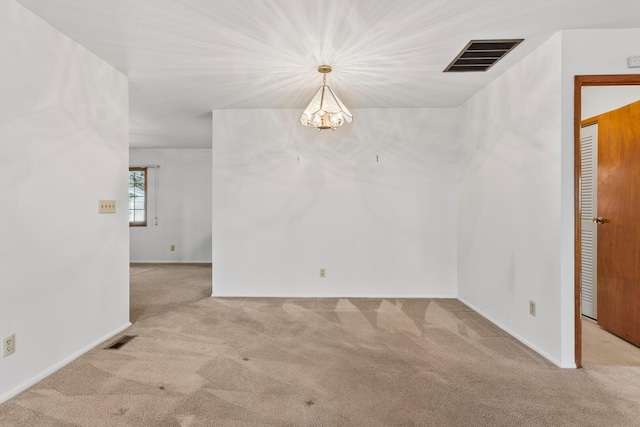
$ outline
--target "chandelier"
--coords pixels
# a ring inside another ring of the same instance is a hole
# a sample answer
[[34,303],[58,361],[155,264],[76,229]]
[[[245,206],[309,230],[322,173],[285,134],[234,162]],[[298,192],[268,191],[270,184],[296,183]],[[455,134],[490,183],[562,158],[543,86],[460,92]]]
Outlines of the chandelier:
[[319,130],[328,129],[334,130],[345,123],[351,123],[353,116],[326,83],[327,74],[332,71],[332,67],[328,65],[322,65],[318,67],[318,71],[323,74],[323,85],[319,88],[302,114],[299,121],[304,126],[316,128]]

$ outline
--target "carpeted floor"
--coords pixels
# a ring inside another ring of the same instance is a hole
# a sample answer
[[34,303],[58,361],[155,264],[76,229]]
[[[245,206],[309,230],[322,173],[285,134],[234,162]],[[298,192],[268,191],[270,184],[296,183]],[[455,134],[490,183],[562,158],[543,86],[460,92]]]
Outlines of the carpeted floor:
[[230,299],[204,298],[198,301],[174,306],[171,311],[141,319],[124,333],[139,336],[118,350],[105,350],[100,346],[0,407],[0,426],[444,426],[640,426],[640,368],[599,366],[576,370],[560,370],[455,299]]
[[582,319],[582,361],[585,366],[592,365],[605,365],[636,366],[640,367],[640,348],[630,343],[625,341],[602,328],[593,320],[583,316]]
[[184,305],[211,296],[212,270],[212,264],[159,264],[135,263],[130,266],[130,319],[132,323],[167,312]]

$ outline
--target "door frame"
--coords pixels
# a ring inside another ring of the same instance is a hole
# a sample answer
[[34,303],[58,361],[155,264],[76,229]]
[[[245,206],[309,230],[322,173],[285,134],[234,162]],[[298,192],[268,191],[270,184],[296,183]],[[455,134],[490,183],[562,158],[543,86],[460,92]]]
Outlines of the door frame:
[[622,75],[580,75],[574,77],[574,217],[575,271],[574,286],[575,284],[574,305],[575,311],[574,315],[575,339],[575,361],[577,369],[582,367],[582,335],[581,312],[581,261],[582,257],[581,244],[581,213],[580,206],[581,148],[580,132],[581,126],[581,118],[582,86],[623,86],[640,85],[640,74],[624,74]]

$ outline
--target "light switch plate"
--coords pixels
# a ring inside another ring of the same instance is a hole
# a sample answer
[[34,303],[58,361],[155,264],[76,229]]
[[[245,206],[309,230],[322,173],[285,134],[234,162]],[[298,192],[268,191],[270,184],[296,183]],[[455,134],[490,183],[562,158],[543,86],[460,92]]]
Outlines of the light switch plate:
[[99,200],[99,206],[98,213],[103,214],[111,214],[116,213],[116,201],[114,200]]

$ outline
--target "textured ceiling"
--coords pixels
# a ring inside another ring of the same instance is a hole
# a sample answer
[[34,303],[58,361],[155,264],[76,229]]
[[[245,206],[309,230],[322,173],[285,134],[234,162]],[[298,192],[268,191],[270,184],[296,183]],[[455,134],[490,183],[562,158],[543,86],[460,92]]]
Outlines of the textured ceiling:
[[[235,108],[303,108],[321,82],[316,66],[329,63],[334,69],[327,82],[350,109],[374,107],[451,107],[459,105],[558,30],[578,28],[634,28],[639,26],[640,0],[322,0],[17,0],[23,5],[130,77],[131,147],[208,147],[211,143],[211,110]],[[525,38],[524,42],[486,73],[441,73],[470,39]]]

